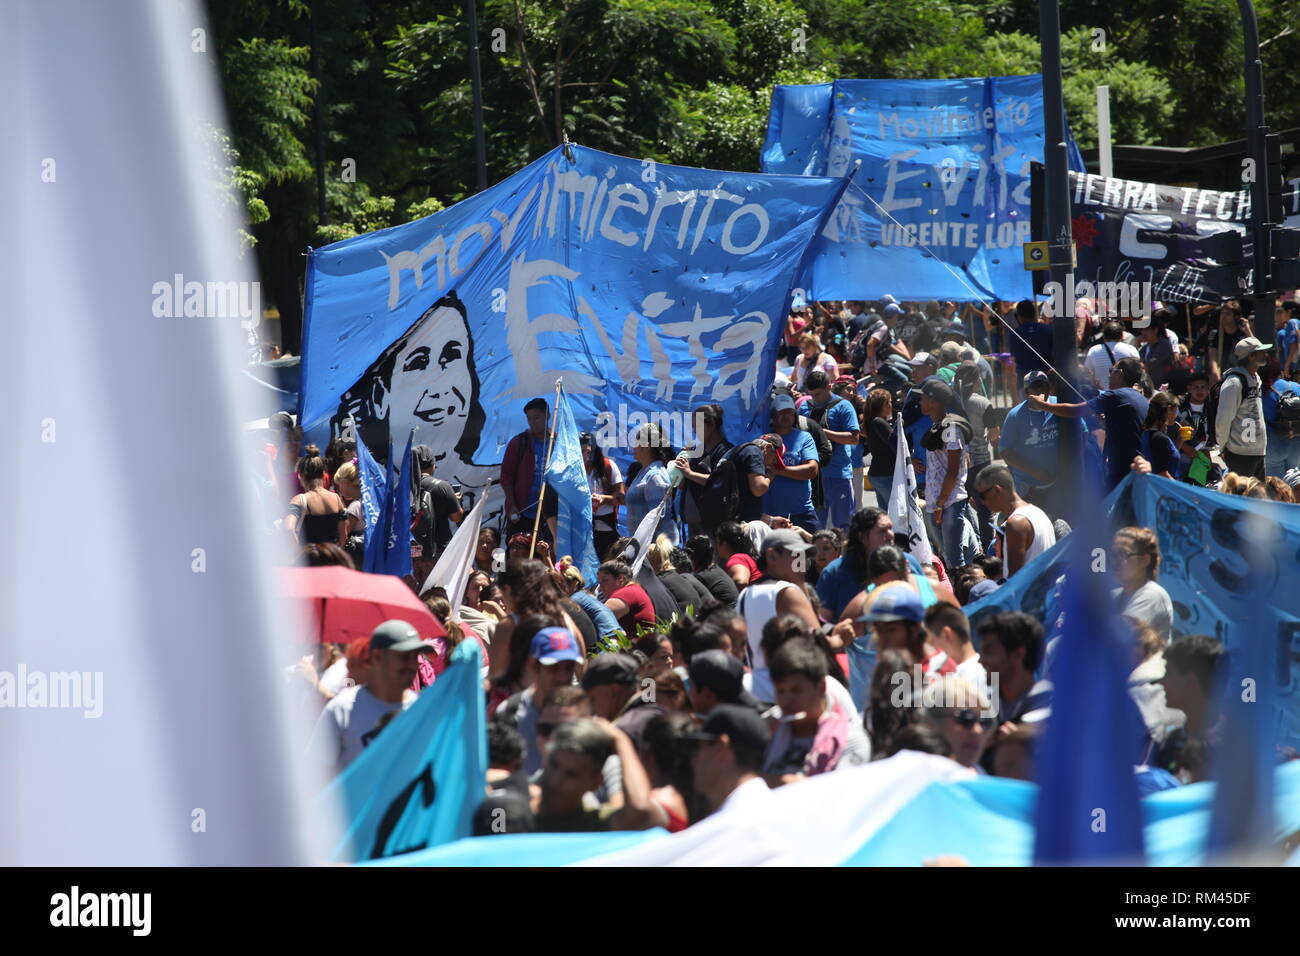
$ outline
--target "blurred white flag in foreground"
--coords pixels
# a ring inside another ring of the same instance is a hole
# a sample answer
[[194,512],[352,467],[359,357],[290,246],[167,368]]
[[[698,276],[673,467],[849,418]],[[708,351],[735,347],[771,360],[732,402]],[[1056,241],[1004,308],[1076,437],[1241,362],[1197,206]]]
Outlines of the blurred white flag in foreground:
[[312,862],[337,840],[337,820],[311,820],[305,810],[318,787],[298,770],[299,728],[309,716],[291,705],[284,669],[301,654],[299,621],[287,621],[271,598],[273,548],[255,504],[244,398],[245,322],[260,320],[252,256],[240,260],[235,227],[213,181],[211,131],[225,126],[217,94],[216,45],[197,3],[19,1],[0,6],[0,118],[7,138],[0,157],[6,193],[0,290],[6,337],[0,354],[7,499],[6,546],[0,554],[0,767],[0,864],[288,864]]

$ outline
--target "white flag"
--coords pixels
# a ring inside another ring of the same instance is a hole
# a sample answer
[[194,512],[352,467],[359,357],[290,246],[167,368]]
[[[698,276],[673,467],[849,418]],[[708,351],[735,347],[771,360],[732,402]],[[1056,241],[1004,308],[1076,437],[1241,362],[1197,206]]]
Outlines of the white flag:
[[451,608],[451,617],[456,617],[462,602],[477,550],[482,515],[489,496],[484,493],[464,518],[420,589],[422,595],[435,586],[445,587]]
[[[5,612],[0,648],[0,864],[58,866],[295,865],[320,859],[337,838],[340,818],[318,819],[315,796],[324,781],[297,764],[321,701],[314,687],[288,670],[313,648],[303,620],[282,608],[271,565],[290,562],[289,535],[272,536],[270,521],[288,512],[288,496],[268,490],[264,437],[245,433],[244,423],[266,415],[245,372],[251,335],[263,316],[253,254],[240,258],[230,182],[211,174],[224,164],[214,131],[230,128],[222,114],[214,50],[201,3],[91,3],[45,0],[0,4],[0,88],[9,91],[0,110],[0,177],[10,187],[0,251],[8,279],[0,287],[0,311],[8,320],[0,376],[9,512],[0,575]],[[14,700],[13,671],[22,674],[24,694]]]
[[630,547],[635,549],[631,566],[632,574],[634,578],[644,563],[650,546],[656,534],[657,529],[665,513],[674,489],[670,488],[664,498],[658,506],[646,515],[639,524],[634,534],[634,542]]
[[909,552],[923,565],[933,562],[933,556],[921,509],[917,497],[917,482],[904,431],[902,416],[900,412],[896,417],[897,450],[893,485],[888,511],[896,534],[907,534],[909,541]]

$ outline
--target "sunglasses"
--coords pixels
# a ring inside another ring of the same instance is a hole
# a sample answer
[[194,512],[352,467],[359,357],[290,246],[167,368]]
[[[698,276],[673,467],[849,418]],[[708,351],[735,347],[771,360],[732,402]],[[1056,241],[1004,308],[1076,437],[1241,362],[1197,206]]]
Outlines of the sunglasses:
[[954,713],[951,718],[963,728],[969,729],[978,724],[982,730],[989,730],[993,725],[994,721],[992,717],[983,716],[977,711],[969,709],[964,709]]

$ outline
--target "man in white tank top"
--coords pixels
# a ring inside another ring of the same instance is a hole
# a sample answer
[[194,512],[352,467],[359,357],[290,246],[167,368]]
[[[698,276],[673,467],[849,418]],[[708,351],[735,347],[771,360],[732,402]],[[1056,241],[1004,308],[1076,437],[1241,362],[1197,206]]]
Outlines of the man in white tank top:
[[769,670],[761,646],[762,630],[769,620],[786,613],[800,617],[809,630],[814,630],[821,625],[802,586],[813,545],[805,541],[792,529],[768,530],[759,554],[764,576],[759,582],[747,586],[741,593],[737,608],[745,620],[752,673],[751,693],[761,702],[772,703],[775,697]]
[[1004,579],[1008,579],[1019,569],[1056,544],[1056,535],[1052,521],[1042,509],[1021,499],[1017,493],[1013,477],[1005,462],[993,461],[981,471],[976,480],[977,494],[989,510],[1004,516],[1003,563]]

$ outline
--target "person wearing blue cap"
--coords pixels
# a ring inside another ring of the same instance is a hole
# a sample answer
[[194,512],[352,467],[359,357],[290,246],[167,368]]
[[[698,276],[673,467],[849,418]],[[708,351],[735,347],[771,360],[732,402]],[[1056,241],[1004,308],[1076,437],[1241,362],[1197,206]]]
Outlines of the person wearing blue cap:
[[[537,722],[542,703],[552,688],[573,685],[582,653],[572,633],[563,627],[546,626],[546,618],[531,616],[520,622],[519,631],[537,627],[529,642],[529,654],[524,673],[526,688],[503,703],[497,712],[496,717],[515,727],[523,738],[525,750],[522,767],[525,773],[531,774],[542,768],[542,757],[537,741]],[[516,632],[522,640],[526,635]]]
[[794,401],[789,395],[777,394],[772,400],[773,434],[764,436],[759,442],[764,446],[765,464],[772,479],[763,501],[764,516],[780,516],[812,533],[817,530],[817,521],[812,498],[812,483],[819,475],[820,463],[817,447],[811,435],[796,426],[797,414]]

